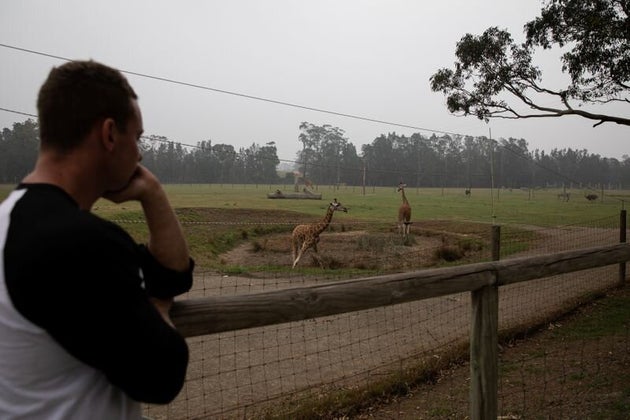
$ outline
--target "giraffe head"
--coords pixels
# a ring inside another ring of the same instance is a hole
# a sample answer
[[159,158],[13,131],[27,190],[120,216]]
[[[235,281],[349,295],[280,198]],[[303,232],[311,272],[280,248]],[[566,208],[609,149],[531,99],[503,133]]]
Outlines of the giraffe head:
[[403,191],[406,186],[406,184],[401,181],[398,186],[397,191],[398,192]]
[[329,208],[333,211],[340,211],[346,212],[349,210],[339,202],[338,202],[336,198],[330,203]]

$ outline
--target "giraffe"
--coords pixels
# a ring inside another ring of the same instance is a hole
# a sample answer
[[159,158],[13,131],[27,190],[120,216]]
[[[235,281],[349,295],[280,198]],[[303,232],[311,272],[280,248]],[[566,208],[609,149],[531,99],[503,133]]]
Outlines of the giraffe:
[[317,244],[319,241],[319,235],[329,226],[334,212],[339,210],[347,213],[348,209],[335,199],[329,204],[327,211],[323,219],[317,223],[297,225],[292,232],[292,245],[293,269],[295,267],[305,251],[312,247],[318,261],[322,266],[322,263],[317,250]]
[[404,189],[407,185],[402,182],[400,182],[397,189],[397,192],[401,192],[402,198],[402,203],[399,208],[398,215],[398,224],[404,241],[407,240],[410,232],[411,216],[411,208],[409,203],[405,195]]

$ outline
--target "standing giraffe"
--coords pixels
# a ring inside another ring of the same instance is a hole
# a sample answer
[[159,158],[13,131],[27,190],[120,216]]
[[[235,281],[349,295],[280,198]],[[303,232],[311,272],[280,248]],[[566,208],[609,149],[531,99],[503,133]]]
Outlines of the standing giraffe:
[[401,182],[400,183],[397,188],[397,192],[401,192],[402,198],[402,203],[399,208],[398,215],[398,224],[404,241],[407,240],[410,232],[411,216],[411,208],[409,203],[405,195],[404,189],[407,185]]
[[340,204],[335,197],[334,201],[329,204],[326,214],[320,222],[311,224],[304,224],[296,226],[292,233],[292,245],[293,269],[296,265],[305,251],[312,247],[316,257],[321,265],[322,265],[321,259],[318,254],[317,245],[319,241],[319,235],[327,228],[331,221],[334,212],[340,210],[347,213],[347,208]]

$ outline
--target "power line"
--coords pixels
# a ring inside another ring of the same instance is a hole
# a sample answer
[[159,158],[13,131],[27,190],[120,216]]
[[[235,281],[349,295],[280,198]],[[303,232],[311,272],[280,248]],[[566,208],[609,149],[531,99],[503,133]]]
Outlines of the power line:
[[[407,124],[398,123],[345,113],[313,107],[257,96],[221,89],[211,87],[153,75],[121,69],[117,69],[123,73],[168,83],[200,89],[269,103],[323,113],[387,125],[435,133],[440,133],[460,137],[465,137],[464,135],[457,133],[440,130],[430,129]],[[538,167],[564,179],[570,182],[577,182],[562,174],[535,161],[529,156],[525,155],[514,150],[506,145],[500,145],[506,150],[512,153],[518,157],[526,160]],[[0,47],[65,61],[73,61],[70,58],[7,44],[0,43]],[[4,108],[0,108],[0,110],[21,115],[38,118],[36,115],[19,111]],[[149,140],[176,143],[171,141],[152,138],[142,137]],[[191,145],[179,142],[180,145],[193,148],[201,148],[197,145]],[[297,161],[279,159],[283,162],[294,163],[301,163]]]
[[37,118],[38,118],[38,116],[33,114],[28,113],[14,110],[0,107],[0,110],[3,111],[20,115],[22,115]]
[[[407,124],[399,123],[352,114],[329,110],[283,101],[257,96],[236,92],[183,81],[128,70],[118,69],[122,73],[183,86],[215,92],[279,105],[301,109],[365,121],[404,128],[408,128],[416,130],[434,133],[441,133],[451,135],[460,136],[461,134],[440,130],[426,128]],[[6,48],[28,53],[56,59],[64,61],[72,61],[72,59],[65,57],[25,48],[0,43],[0,47]]]

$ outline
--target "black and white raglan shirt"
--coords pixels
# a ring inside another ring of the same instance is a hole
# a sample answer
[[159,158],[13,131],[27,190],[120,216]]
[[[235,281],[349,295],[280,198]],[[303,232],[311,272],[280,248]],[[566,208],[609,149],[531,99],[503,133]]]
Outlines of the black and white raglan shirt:
[[175,296],[189,290],[192,284],[193,261],[188,272],[177,272],[161,266],[151,255],[146,247],[138,244],[120,227],[78,207],[77,203],[61,189],[48,184],[20,184],[0,206],[0,419],[128,419],[141,417],[140,402],[168,403],[178,394],[184,382],[188,358],[188,348],[182,336],[164,321],[149,300],[149,296],[164,298]]

